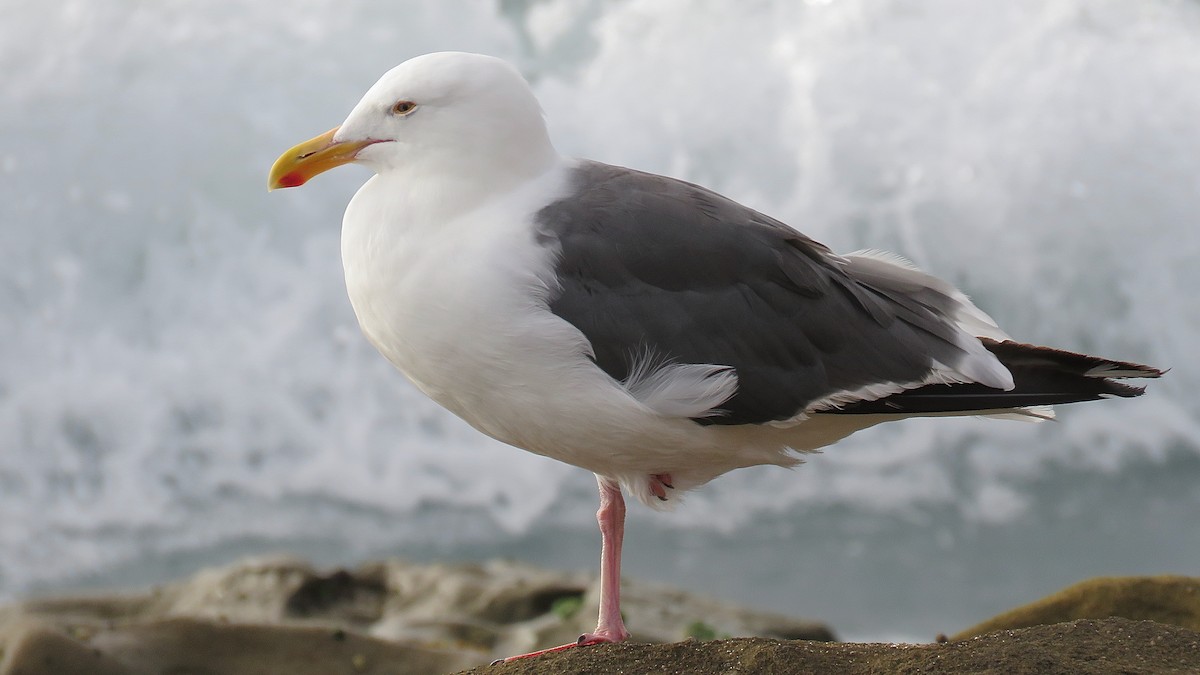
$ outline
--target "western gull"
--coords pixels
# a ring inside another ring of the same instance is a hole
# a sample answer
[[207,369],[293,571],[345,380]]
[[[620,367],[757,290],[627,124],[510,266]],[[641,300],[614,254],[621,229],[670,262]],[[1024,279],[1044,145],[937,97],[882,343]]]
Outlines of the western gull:
[[343,221],[341,246],[348,294],[365,337],[421,391],[483,433],[508,444],[592,471],[599,482],[602,545],[598,626],[565,648],[627,639],[618,601],[626,492],[652,508],[672,504],[680,494],[741,466],[799,464],[799,457],[877,423],[916,416],[969,415],[1050,418],[1050,405],[1142,394],[1118,379],[1161,376],[1157,368],[1014,342],[958,289],[892,254],[869,250],[841,255],[779,221],[692,183],[597,162],[563,157],[552,146],[539,103],[518,70],[499,58],[444,51],[413,58],[389,71],[369,90],[341,125],[282,154],[270,171],[269,188],[296,187],[322,172],[353,161],[375,172],[349,203]]

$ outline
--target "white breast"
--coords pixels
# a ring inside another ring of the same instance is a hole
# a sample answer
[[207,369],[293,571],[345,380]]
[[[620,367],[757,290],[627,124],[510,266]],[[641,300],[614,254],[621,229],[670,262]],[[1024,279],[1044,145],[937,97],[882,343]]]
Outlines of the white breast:
[[532,410],[548,414],[546,396],[573,379],[603,376],[586,358],[586,344],[577,330],[548,312],[547,299],[552,281],[553,252],[538,244],[529,223],[532,216],[562,184],[562,171],[552,171],[518,190],[442,221],[408,189],[391,187],[377,176],[365,185],[350,204],[343,223],[342,250],[348,292],[363,331],[370,342],[428,396],[484,432],[500,440],[537,451],[550,440],[530,438]]

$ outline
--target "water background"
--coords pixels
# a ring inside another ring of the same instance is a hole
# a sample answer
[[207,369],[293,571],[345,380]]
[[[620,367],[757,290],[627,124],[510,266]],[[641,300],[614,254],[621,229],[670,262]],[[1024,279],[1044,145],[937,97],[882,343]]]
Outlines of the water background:
[[1035,425],[969,419],[904,422],[863,432],[795,470],[744,470],[721,478],[669,515],[631,508],[625,572],[757,607],[826,620],[845,638],[927,640],[1094,574],[1200,573],[1200,374],[1195,367],[1200,315],[1200,3],[1191,0],[786,0],[699,4],[684,0],[538,0],[391,2],[301,0],[291,3],[0,0],[0,600],[82,589],[145,586],[256,552],[292,551],[329,565],[394,554],[417,560],[476,560],[500,555],[573,570],[598,566],[592,476],[487,440],[419,395],[361,337],[343,291],[338,248],[340,213],[367,172],[354,166],[321,177],[303,189],[266,194],[265,173],[279,151],[336,125],[380,74],[410,56],[448,48],[485,52],[515,61],[534,83],[560,151],[697,181],[783,220],[839,250],[887,248],[956,283],[1020,339],[1174,368],[1145,398],[1062,408],[1060,423]]

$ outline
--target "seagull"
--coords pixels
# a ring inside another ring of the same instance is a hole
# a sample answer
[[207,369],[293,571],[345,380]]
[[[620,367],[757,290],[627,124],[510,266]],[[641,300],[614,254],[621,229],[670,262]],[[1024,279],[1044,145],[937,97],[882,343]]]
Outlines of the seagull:
[[270,170],[269,189],[300,186],[319,173],[353,162],[375,172],[349,202],[342,224],[341,250],[348,294],[365,338],[424,394],[493,439],[594,472],[601,497],[597,518],[602,539],[598,625],[576,642],[513,658],[628,639],[618,599],[626,494],[657,509],[730,470],[757,465],[795,466],[802,456],[881,422],[921,416],[998,416],[1038,420],[1053,417],[1052,405],[1142,394],[1121,379],[1160,377],[1160,369],[1014,341],[958,289],[896,255],[870,249],[842,255],[775,219],[687,181],[560,155],[552,145],[540,104],[518,70],[498,57],[443,51],[412,58],[384,74],[337,128],[285,151]]

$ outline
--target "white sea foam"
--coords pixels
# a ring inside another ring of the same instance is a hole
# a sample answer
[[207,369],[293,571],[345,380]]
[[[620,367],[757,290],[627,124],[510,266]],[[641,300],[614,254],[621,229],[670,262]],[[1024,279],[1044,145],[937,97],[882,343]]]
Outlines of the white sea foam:
[[[469,49],[511,58],[531,75],[561,150],[702,182],[799,227],[838,250],[889,248],[959,285],[1019,339],[1176,367],[1147,397],[1064,409],[1060,423],[1036,427],[975,420],[916,421],[866,431],[796,471],[745,471],[720,479],[671,516],[634,515],[646,527],[681,527],[699,537],[736,537],[747,522],[789,523],[811,513],[848,514],[845,529],[803,531],[815,550],[848,536],[863,550],[886,538],[873,523],[953,521],[937,542],[960,541],[972,528],[1045,523],[1045,472],[1135,476],[1200,448],[1200,377],[1189,365],[1200,336],[1200,32],[1200,5],[1165,0],[960,3],[949,0],[732,3],[702,10],[683,0],[374,3],[309,0],[287,8],[237,3],[3,2],[0,52],[6,95],[0,130],[0,597],[56,585],[149,557],[255,541],[326,538],[356,554],[432,541],[448,549],[528,539],[534,523],[589,525],[591,481],[581,472],[489,442],[422,398],[364,344],[344,296],[336,249],[341,210],[364,173],[345,168],[296,191],[266,195],[265,171],[279,150],[335,125],[377,75],[408,56],[439,49]],[[1195,499],[1154,523],[1164,536],[1200,520]],[[470,512],[449,530],[441,515]]]

